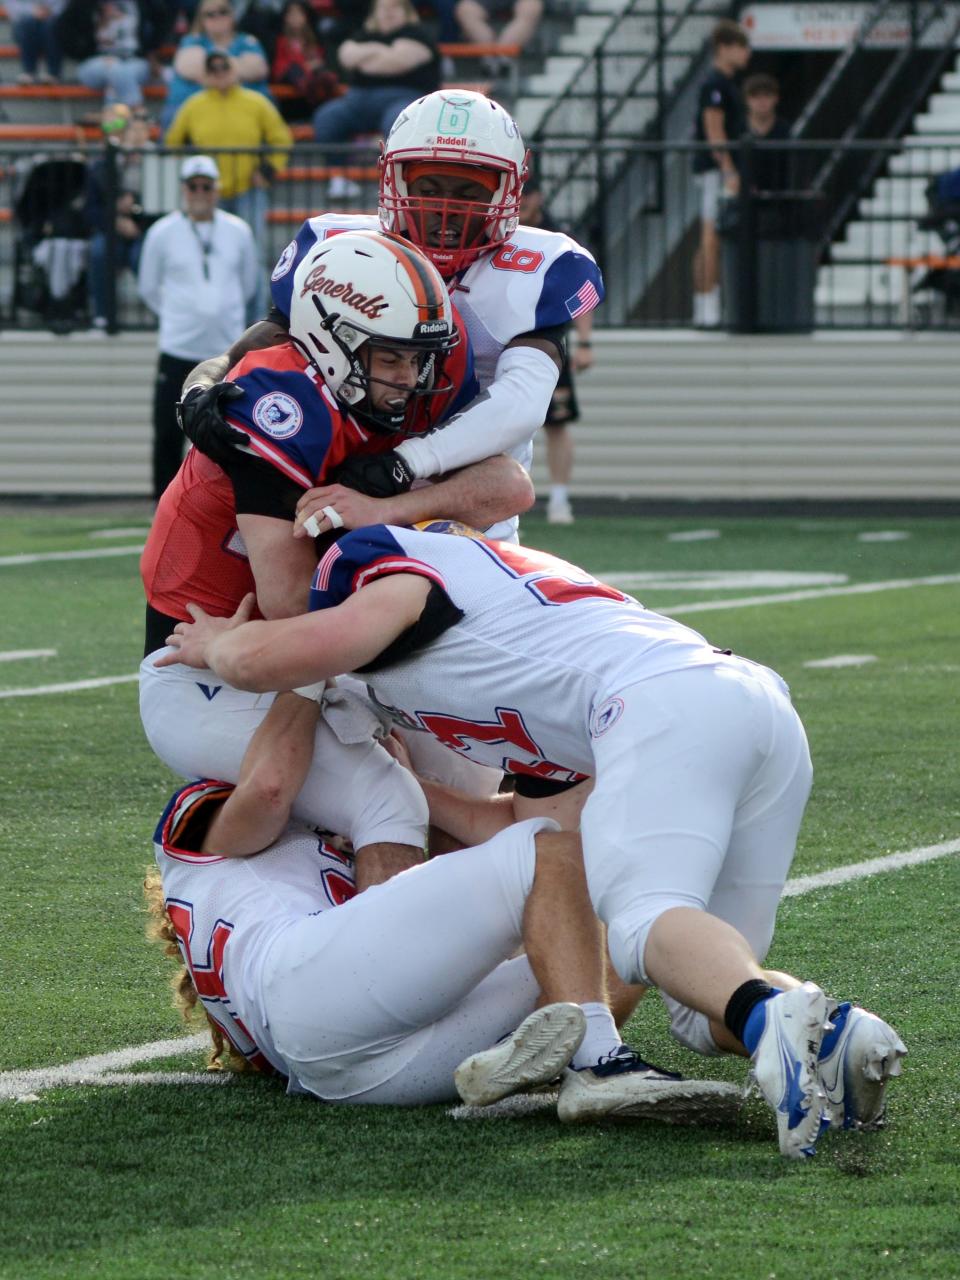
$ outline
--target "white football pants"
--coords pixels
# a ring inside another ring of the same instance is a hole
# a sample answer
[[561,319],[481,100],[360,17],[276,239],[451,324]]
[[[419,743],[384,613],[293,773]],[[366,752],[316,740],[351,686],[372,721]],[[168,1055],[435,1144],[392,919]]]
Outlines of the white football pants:
[[277,1052],[290,1068],[292,1092],[302,1089],[329,1101],[421,1106],[456,1099],[453,1071],[466,1056],[491,1046],[515,1028],[536,1006],[539,990],[525,957],[509,959],[521,943],[523,911],[535,872],[535,833],[557,826],[546,819],[533,819],[503,830],[485,844],[435,859],[405,872],[339,906],[293,923],[270,944],[260,967],[258,1007]]
[[767,953],[813,775],[805,734],[783,681],[773,671],[735,656],[715,666],[689,668],[642,682],[621,691],[622,712],[595,737],[596,785],[583,810],[581,825],[588,886],[597,913],[607,925],[610,954],[618,974],[629,983],[647,982],[643,952],[651,925],[664,911],[681,906],[705,910],[733,925],[747,940],[760,961]]
[[[235,783],[247,745],[275,697],[274,693],[258,694],[238,690],[218,679],[212,672],[179,664],[157,669],[153,662],[166,648],[145,657],[140,668],[140,714],[147,738],[156,755],[175,773],[186,779],[209,778]],[[394,842],[423,848],[428,818],[426,801],[416,780],[375,741],[346,745],[340,742],[323,719],[318,723],[312,767],[292,809],[295,818],[349,839],[356,850],[374,842]]]

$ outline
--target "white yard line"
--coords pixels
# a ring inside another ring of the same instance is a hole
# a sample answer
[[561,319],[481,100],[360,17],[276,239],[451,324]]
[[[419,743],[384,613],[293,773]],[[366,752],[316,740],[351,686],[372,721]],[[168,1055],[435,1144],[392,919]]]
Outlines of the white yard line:
[[951,574],[912,579],[901,579],[797,591],[773,595],[746,597],[717,601],[709,601],[669,606],[664,610],[669,616],[765,605],[771,605],[832,597],[853,596],[914,587],[960,584],[960,574]]
[[953,839],[937,844],[888,855],[798,878],[788,881],[783,892],[783,897],[795,897],[827,887],[844,884],[863,878],[925,863],[947,856],[960,853],[960,839]]
[[57,649],[36,649],[32,650],[19,650],[0,652],[0,662],[15,661],[20,660],[40,658],[53,657],[57,655]]
[[[218,1083],[230,1078],[229,1073],[152,1072],[138,1073],[121,1070],[140,1062],[156,1060],[199,1050],[210,1044],[207,1034],[200,1034],[153,1042],[80,1059],[61,1066],[4,1072],[0,1074],[0,1100],[21,1099],[25,1102],[36,1100],[36,1091],[64,1085],[133,1085],[166,1083]],[[788,881],[783,892],[783,897],[794,897],[868,877],[922,864],[960,852],[960,838],[872,859]]]
[[112,547],[84,550],[13,555],[0,557],[0,567],[6,567],[42,563],[53,563],[66,561],[108,558],[142,553],[143,543],[134,546]]
[[12,689],[0,689],[0,699],[59,693],[103,687],[136,681],[139,677],[138,673],[130,673],[125,675],[95,678],[42,686]]

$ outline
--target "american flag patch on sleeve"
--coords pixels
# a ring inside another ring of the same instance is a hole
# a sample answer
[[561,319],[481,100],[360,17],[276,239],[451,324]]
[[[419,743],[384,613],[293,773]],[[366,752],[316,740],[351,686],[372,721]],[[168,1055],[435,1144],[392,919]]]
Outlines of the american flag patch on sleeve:
[[593,282],[588,280],[581,287],[576,294],[565,300],[565,306],[571,319],[575,319],[580,315],[595,308],[600,303],[600,296]]

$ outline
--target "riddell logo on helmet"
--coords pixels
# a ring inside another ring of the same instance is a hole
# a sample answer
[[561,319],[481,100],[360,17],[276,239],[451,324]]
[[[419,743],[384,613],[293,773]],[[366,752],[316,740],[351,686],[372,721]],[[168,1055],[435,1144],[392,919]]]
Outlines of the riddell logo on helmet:
[[327,277],[325,271],[325,264],[321,262],[312,269],[305,279],[299,295],[303,297],[310,293],[317,293],[340,300],[344,305],[355,309],[362,315],[370,319],[378,319],[389,305],[380,293],[372,298],[360,292],[355,292],[352,282],[341,283]]

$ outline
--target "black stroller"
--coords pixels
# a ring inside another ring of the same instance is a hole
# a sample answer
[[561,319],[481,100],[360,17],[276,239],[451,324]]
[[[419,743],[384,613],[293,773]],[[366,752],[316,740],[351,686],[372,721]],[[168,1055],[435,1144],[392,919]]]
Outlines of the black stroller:
[[84,211],[86,163],[75,156],[37,157],[25,164],[17,180],[18,189],[13,202],[13,215],[16,228],[13,307],[18,320],[21,310],[36,315],[55,332],[67,332],[85,321],[87,310],[86,260],[88,233]]

